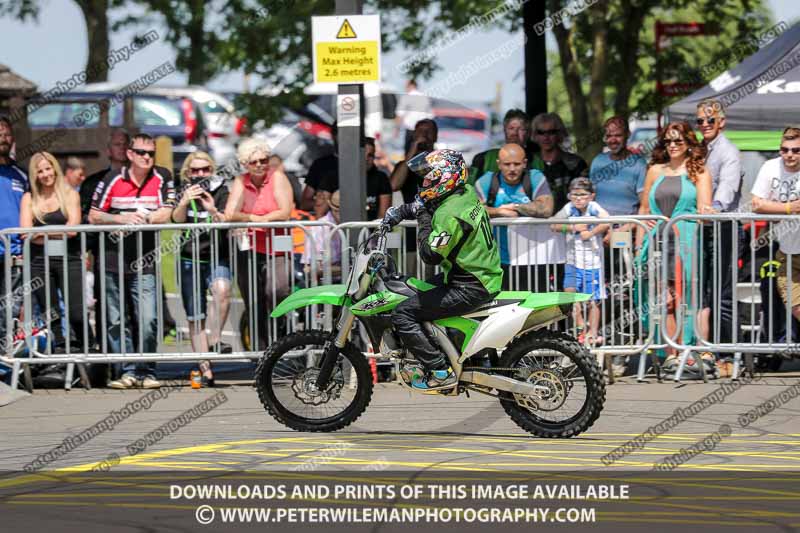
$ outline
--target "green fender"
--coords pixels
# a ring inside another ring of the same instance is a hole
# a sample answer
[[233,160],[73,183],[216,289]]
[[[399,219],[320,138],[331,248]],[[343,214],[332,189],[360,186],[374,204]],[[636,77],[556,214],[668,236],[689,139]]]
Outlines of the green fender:
[[313,287],[299,290],[291,294],[281,302],[272,312],[270,316],[274,318],[282,316],[295,309],[308,306],[314,304],[323,304],[342,305],[346,298],[346,285],[342,284],[326,285]]

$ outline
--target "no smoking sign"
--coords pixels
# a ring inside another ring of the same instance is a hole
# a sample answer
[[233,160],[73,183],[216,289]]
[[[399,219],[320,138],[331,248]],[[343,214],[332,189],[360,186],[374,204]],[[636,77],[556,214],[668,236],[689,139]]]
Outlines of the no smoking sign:
[[355,110],[355,102],[354,97],[346,96],[342,98],[341,104],[342,110],[347,112]]
[[337,95],[337,123],[339,127],[346,127],[350,126],[357,127],[360,123],[360,99],[359,95]]

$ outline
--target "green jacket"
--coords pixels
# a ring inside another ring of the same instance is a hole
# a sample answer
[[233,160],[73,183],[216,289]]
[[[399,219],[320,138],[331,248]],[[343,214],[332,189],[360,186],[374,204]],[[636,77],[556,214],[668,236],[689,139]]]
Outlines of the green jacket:
[[447,284],[478,280],[489,293],[495,293],[501,290],[503,274],[500,263],[499,247],[493,236],[488,214],[471,185],[466,185],[463,191],[458,191],[450,195],[434,208],[432,215],[428,209],[423,210],[417,217],[419,226],[418,236],[419,252],[422,259],[428,264],[441,265]]

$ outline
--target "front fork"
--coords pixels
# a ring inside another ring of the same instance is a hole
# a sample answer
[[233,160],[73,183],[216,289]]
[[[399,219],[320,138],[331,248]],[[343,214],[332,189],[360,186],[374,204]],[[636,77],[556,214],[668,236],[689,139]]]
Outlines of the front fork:
[[[325,390],[328,385],[334,369],[340,350],[344,348],[355,321],[355,316],[349,307],[345,302],[334,330],[336,333],[332,341],[326,342],[323,353],[318,376],[317,375],[316,386],[319,390]],[[364,274],[361,279],[359,288],[356,292],[352,300],[354,303],[360,301],[367,293],[371,284],[371,276]]]
[[335,328],[336,334],[333,340],[327,341],[324,348],[320,367],[316,382],[316,385],[319,390],[323,390],[327,387],[333,372],[340,350],[345,346],[347,339],[355,321],[355,316],[348,307],[343,307],[340,317]]

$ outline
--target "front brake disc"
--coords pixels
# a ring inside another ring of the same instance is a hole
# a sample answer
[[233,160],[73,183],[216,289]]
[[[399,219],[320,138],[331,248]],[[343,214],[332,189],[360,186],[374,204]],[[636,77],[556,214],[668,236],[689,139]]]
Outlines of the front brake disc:
[[340,397],[344,382],[342,375],[341,368],[337,368],[329,383],[328,387],[324,390],[321,390],[316,387],[316,381],[319,374],[318,369],[309,369],[293,378],[292,389],[296,398],[306,405],[320,405]]

